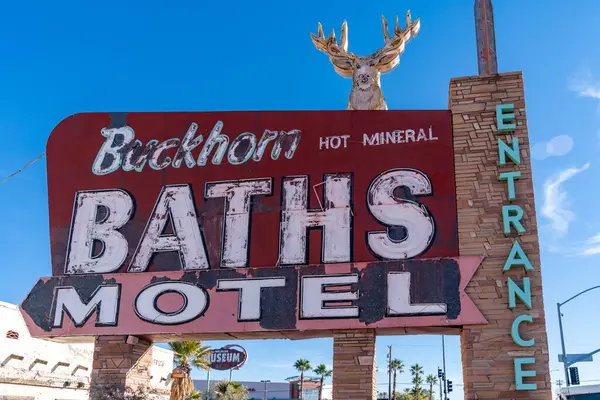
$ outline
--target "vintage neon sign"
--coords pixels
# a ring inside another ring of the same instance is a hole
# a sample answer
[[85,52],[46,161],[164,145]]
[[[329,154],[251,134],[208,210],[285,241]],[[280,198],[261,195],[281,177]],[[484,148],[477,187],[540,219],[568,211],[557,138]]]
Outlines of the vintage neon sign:
[[[517,298],[529,311],[532,307],[531,285],[529,277],[523,277],[521,287],[509,276],[507,280],[509,303],[509,308],[514,310],[517,306]],[[510,204],[502,206],[503,233],[508,236],[513,228],[519,234],[525,233],[526,229],[521,222],[524,214],[522,207],[515,204]],[[531,357],[514,358],[515,381],[517,390],[537,390],[537,383],[524,383],[524,377],[536,377],[536,371],[532,369],[522,369],[526,365],[535,364],[535,358]],[[497,131],[501,134],[512,133],[516,130],[516,118],[513,104],[505,104],[496,106]],[[514,267],[522,267],[526,272],[533,271],[533,266],[516,238],[503,267],[503,272],[508,272]],[[505,166],[510,161],[518,167],[521,163],[518,138],[514,136],[510,145],[498,138],[499,152],[499,166]],[[529,314],[522,314],[515,318],[511,327],[511,335],[514,343],[521,347],[530,347],[535,345],[534,338],[524,339],[519,332],[519,328],[524,322],[533,323],[533,317]],[[513,202],[516,198],[515,181],[519,179],[521,175],[520,171],[500,172],[499,181],[507,182],[508,198],[509,202]]]
[[336,329],[431,327],[486,324],[485,318],[464,292],[482,257],[459,257],[451,113],[447,111],[389,111],[383,114],[330,111],[187,113],[94,113],[71,116],[56,126],[47,144],[53,277],[41,278],[22,304],[23,314],[34,337],[56,337],[137,334],[161,340],[183,335],[215,339],[227,332],[240,338],[288,336],[308,330],[317,336],[328,336]]

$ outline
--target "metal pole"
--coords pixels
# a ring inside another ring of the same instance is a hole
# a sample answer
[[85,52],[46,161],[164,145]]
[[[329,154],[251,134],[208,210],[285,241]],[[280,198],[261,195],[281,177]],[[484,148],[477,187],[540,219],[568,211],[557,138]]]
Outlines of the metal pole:
[[445,342],[444,335],[442,335],[442,342],[443,362],[443,382],[444,380],[443,386],[444,396],[444,400],[447,398],[447,392],[446,377],[446,373],[445,354]]
[[210,399],[210,367],[207,372],[207,378],[206,383],[207,381],[206,394],[206,398],[207,400]]
[[233,369],[230,369],[229,377],[229,381],[232,381],[232,373]]
[[565,378],[566,386],[569,387],[570,383],[568,373],[568,365],[566,357],[566,352],[564,338],[562,322],[561,305],[560,303],[557,303],[558,318],[559,322],[559,326],[561,342],[562,349],[563,363]]
[[267,381],[264,381],[264,400],[267,400]]
[[392,360],[392,347],[390,344],[388,347],[389,351],[388,356],[388,388],[389,386],[388,393],[388,400],[390,400],[393,398],[392,389],[392,372],[391,368]]

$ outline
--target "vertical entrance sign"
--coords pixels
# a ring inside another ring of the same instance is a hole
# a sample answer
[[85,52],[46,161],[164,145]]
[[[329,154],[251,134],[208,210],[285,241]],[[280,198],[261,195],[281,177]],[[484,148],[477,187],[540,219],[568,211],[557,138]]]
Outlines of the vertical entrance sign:
[[131,334],[166,340],[188,334],[206,338],[219,338],[226,332],[237,337],[278,337],[310,331],[313,336],[329,336],[336,329],[374,328],[384,332],[393,328],[449,326],[486,323],[483,317],[463,291],[481,261],[480,257],[459,257],[458,251],[451,120],[449,111],[389,111],[385,113],[335,111],[184,113],[77,114],[62,121],[52,133],[47,145],[53,277],[40,279],[21,306],[34,337],[59,337]]

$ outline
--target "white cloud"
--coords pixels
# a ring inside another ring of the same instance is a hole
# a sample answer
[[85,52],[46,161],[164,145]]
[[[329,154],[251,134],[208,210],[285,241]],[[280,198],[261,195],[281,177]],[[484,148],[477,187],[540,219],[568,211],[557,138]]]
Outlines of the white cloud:
[[561,171],[554,177],[548,178],[544,184],[544,202],[542,208],[542,215],[551,220],[551,226],[555,233],[562,236],[568,232],[569,225],[575,218],[575,214],[571,211],[567,193],[561,185],[578,174],[588,169],[591,164],[587,163],[580,168],[573,167]]
[[552,138],[549,142],[540,142],[536,144],[532,147],[531,154],[532,157],[537,160],[543,160],[549,157],[553,156],[558,157],[563,156],[567,154],[572,150],[574,142],[571,136],[567,135],[560,135]]
[[593,255],[600,255],[600,233],[590,238],[586,241],[584,249],[581,254],[584,255],[588,256]]
[[589,69],[585,69],[570,79],[569,88],[573,91],[578,93],[582,97],[594,98],[600,100],[600,82],[595,79]]

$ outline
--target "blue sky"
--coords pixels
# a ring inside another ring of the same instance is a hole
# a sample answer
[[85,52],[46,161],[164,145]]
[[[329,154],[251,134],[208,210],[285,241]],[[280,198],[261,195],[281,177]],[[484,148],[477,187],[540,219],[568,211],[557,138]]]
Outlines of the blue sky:
[[[369,54],[382,44],[380,17],[383,13],[390,19],[409,10],[423,21],[419,36],[409,44],[398,69],[381,80],[390,109],[446,109],[449,78],[477,74],[472,0],[359,2],[354,0],[320,2],[242,1],[202,2],[181,0],[166,8],[164,1],[103,1],[101,7],[74,1],[47,2],[37,1],[5,3],[0,14],[0,136],[4,144],[0,149],[0,176],[11,174],[42,152],[51,129],[67,115],[84,111],[171,111],[344,109],[351,84],[335,74],[326,57],[314,49],[309,37],[320,20],[327,32],[334,26],[338,32],[344,18],[348,19],[350,49],[357,54]],[[600,216],[596,210],[600,193],[600,50],[594,40],[600,36],[598,0],[561,1],[555,0],[504,0],[495,2],[497,48],[500,71],[524,71],[529,130],[534,153],[533,169],[542,251],[544,289],[552,370],[560,368],[556,358],[560,350],[555,305],[582,289],[600,283]],[[19,303],[38,277],[50,275],[45,164],[42,160],[0,187],[0,219],[4,228],[0,245],[0,262],[5,276],[0,282],[0,300]],[[299,357],[331,365],[331,340],[244,342],[250,353],[250,362],[233,376],[239,380],[270,379],[274,381],[293,375],[292,363]],[[409,365],[419,362],[433,374],[441,361],[440,336],[378,337],[379,388],[386,391],[385,354],[387,344],[394,344],[394,355]],[[600,291],[589,293],[564,308],[568,352],[585,352],[599,347],[597,309]],[[447,368],[456,388],[450,399],[462,399],[459,338],[447,339]],[[582,381],[598,379],[599,361],[579,365]],[[561,371],[553,371],[552,382],[562,377]],[[408,383],[408,375],[398,379]]]

